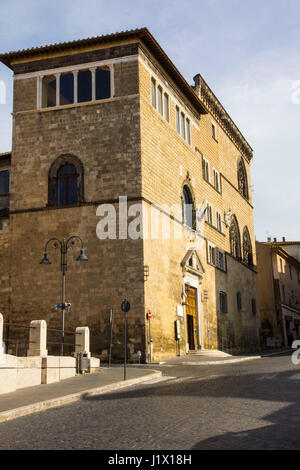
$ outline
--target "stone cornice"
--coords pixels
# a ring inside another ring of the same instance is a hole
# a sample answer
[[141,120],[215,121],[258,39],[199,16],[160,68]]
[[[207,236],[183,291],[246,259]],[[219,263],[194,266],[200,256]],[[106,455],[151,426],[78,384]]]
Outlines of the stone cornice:
[[246,159],[249,164],[253,157],[253,150],[244,137],[227,112],[200,74],[198,74],[194,77],[195,87],[194,86],[195,91],[206,108],[217,121],[224,131],[230,138],[242,154]]

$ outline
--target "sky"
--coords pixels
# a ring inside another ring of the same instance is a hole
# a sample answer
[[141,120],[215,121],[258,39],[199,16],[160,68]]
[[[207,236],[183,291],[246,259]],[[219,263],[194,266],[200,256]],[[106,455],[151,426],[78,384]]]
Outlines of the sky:
[[[184,0],[102,0],[53,0],[49,2],[42,0],[0,0],[0,52],[5,52],[111,33],[143,27],[147,27],[189,83],[193,85],[193,77],[200,72],[255,151],[251,170],[253,193],[255,232],[257,240],[264,241],[269,237],[285,237],[288,241],[300,239],[300,195],[299,186],[300,162],[300,0]],[[0,152],[11,151],[12,72],[0,63],[0,80],[6,85],[6,104],[2,104],[0,94]]]

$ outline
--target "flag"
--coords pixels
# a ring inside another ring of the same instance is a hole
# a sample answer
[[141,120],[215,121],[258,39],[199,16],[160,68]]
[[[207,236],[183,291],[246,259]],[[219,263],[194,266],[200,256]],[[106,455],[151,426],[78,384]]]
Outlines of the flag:
[[201,211],[200,209],[199,214],[197,218],[197,220],[199,223],[204,219],[207,209],[207,205],[205,209],[203,210],[205,211]]

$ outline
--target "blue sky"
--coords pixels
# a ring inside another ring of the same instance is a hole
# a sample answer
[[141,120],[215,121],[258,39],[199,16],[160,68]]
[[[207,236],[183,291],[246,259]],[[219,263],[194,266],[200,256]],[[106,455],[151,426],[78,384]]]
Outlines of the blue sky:
[[[300,85],[300,0],[242,0],[138,0],[84,0],[47,1],[41,0],[0,0],[0,51],[5,52],[147,26],[189,83],[193,83],[192,76],[200,72],[227,110],[255,151],[252,169],[252,176],[256,238],[263,241],[268,236],[277,237],[286,236],[287,240],[299,240],[300,226],[300,196],[299,191],[300,159],[300,104],[297,98],[293,100],[294,86]],[[11,150],[12,74],[5,66],[0,65],[0,79],[5,81],[7,88],[7,105],[0,105],[0,152]]]

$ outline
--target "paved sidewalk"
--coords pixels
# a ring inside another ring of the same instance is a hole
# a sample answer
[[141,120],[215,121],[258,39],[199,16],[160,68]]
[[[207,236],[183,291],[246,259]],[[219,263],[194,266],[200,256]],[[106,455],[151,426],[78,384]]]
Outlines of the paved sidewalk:
[[127,368],[127,380],[124,381],[124,367],[113,367],[109,369],[106,367],[102,367],[100,372],[78,376],[68,379],[63,380],[57,383],[46,385],[41,385],[20,389],[14,392],[0,395],[0,423],[36,412],[63,405],[77,401],[88,395],[102,394],[158,378],[163,374],[159,371],[151,370],[144,368]]
[[265,357],[269,357],[287,353],[292,351],[289,349],[280,349],[276,350],[272,349],[273,350],[268,350],[242,354],[238,355],[231,355],[221,351],[215,350],[206,350],[200,351],[196,353],[183,356],[178,356],[161,362],[161,364],[170,365],[206,365],[204,366],[213,365],[217,365],[235,363],[258,359]]
[[130,364],[130,367],[146,367],[164,366],[187,365],[202,365],[206,366],[211,365],[219,365],[228,363],[242,362],[251,360],[260,359],[264,357],[268,357],[291,353],[291,349],[282,348],[275,350],[273,349],[237,355],[231,355],[218,350],[206,350],[198,351],[195,353],[185,355],[183,354],[159,362],[155,362],[142,365],[136,364]]

